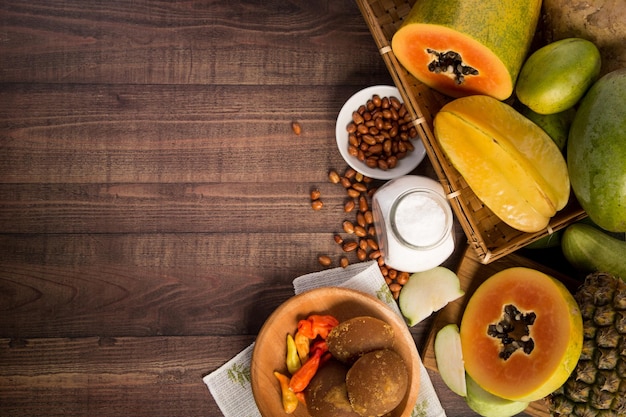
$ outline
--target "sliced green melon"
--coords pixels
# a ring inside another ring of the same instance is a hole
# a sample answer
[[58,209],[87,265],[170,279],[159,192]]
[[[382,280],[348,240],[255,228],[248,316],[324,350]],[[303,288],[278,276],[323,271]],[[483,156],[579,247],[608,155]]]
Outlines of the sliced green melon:
[[529,402],[512,401],[494,395],[488,392],[481,387],[467,374],[466,379],[467,392],[466,401],[471,409],[483,417],[509,417],[520,413],[528,407]]

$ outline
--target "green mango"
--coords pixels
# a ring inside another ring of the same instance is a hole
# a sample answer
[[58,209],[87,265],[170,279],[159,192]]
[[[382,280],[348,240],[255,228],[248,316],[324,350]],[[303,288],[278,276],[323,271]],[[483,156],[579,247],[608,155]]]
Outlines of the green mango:
[[559,148],[562,151],[564,151],[569,133],[570,126],[574,118],[576,111],[573,107],[557,113],[549,114],[540,114],[525,106],[521,106],[521,112],[523,115],[543,129],[551,138]]
[[605,272],[620,277],[626,281],[626,241],[625,241],[588,224],[576,223],[567,227],[562,237],[562,250],[564,255],[568,262],[577,269],[586,274],[594,272]]
[[574,106],[583,96],[588,89],[597,79],[600,73],[601,57],[598,48],[591,42],[581,38],[567,38],[549,44],[537,50],[527,59],[523,65],[518,78],[515,90],[517,97],[521,102],[537,113],[542,114],[550,114],[562,112]]
[[582,207],[594,223],[603,229],[612,232],[626,232],[626,68],[607,73],[592,86],[581,101],[570,129],[567,146],[567,165],[573,192]]

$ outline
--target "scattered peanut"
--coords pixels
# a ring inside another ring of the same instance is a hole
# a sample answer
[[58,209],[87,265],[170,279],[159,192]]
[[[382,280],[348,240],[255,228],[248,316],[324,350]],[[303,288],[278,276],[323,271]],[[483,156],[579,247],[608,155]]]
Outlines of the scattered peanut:
[[301,125],[297,122],[293,121],[291,125],[293,133],[297,135],[298,136],[300,136],[302,130]]
[[326,267],[331,265],[332,263],[332,261],[330,257],[326,255],[322,255],[318,256],[318,261],[321,265]]
[[336,171],[330,171],[328,175],[330,182],[336,184],[340,182],[340,177]]
[[355,201],[351,198],[352,199],[347,200],[345,204],[344,205],[344,211],[345,213],[349,213],[353,211],[356,205]]
[[355,233],[355,228],[352,222],[351,222],[347,220],[345,221],[344,221],[342,225],[343,229],[346,233],[351,234]]
[[346,252],[351,252],[357,249],[358,245],[358,243],[354,241],[349,241],[351,242],[344,243],[342,247],[343,251]]
[[367,200],[364,196],[360,196],[359,199],[359,210],[364,213],[365,212],[369,210],[369,204]]
[[[386,265],[377,241],[373,215],[370,206],[369,201],[376,190],[372,178],[363,175],[349,167],[340,175],[334,170],[329,171],[328,177],[330,182],[344,187],[348,195],[343,207],[344,213],[352,213],[357,209],[353,220],[344,220],[342,224],[342,231],[357,238],[356,240],[345,240],[340,234],[336,233],[332,236],[336,244],[340,245],[345,255],[339,259],[340,266],[346,268],[350,263],[350,256],[359,261],[372,260],[376,261],[385,280],[389,287],[394,299],[398,299],[401,288],[409,281],[410,273],[395,270]],[[385,106],[384,109],[388,110],[391,118],[403,119],[393,100],[384,98],[380,102],[379,107]],[[315,189],[311,191],[312,206],[318,211],[322,206],[319,190]],[[325,266],[331,266],[332,260],[328,255],[323,255],[318,258],[319,263]],[[362,113],[355,112],[364,119],[364,123],[372,120],[371,116],[361,109]],[[402,148],[405,152],[411,145],[403,144]],[[382,163],[389,163],[389,157]],[[405,109],[402,114],[407,114]],[[355,125],[355,129],[359,128]]]
[[317,211],[321,210],[323,206],[323,202],[320,200],[313,200],[311,203],[312,209],[316,211]]
[[358,213],[357,214],[356,219],[359,226],[364,227],[362,228],[366,227],[367,223],[365,219],[364,213],[360,212]]

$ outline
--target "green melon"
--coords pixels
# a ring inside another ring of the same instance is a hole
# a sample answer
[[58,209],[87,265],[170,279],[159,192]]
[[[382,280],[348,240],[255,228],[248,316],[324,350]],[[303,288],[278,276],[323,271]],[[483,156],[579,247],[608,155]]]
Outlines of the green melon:
[[508,98],[512,93],[515,82],[533,38],[540,12],[541,0],[419,0],[414,6],[392,39],[392,49],[399,62],[417,79],[434,89],[453,97],[459,97],[474,94],[485,94],[501,100]]
[[578,200],[593,222],[605,230],[613,232],[626,232],[626,68],[614,71],[604,76],[593,85],[581,101],[570,129],[567,147],[567,162],[570,179],[573,191]]

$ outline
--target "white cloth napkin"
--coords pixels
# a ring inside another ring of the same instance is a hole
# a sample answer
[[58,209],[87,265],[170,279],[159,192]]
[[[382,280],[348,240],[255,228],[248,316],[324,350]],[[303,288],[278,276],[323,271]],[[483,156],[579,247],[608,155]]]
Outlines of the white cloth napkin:
[[[203,380],[225,417],[261,417],[253,397],[250,381],[250,365],[254,343],[253,343],[221,367],[203,378]],[[345,268],[336,268],[309,274],[296,278],[293,282],[295,294],[315,288],[326,286],[336,286],[345,287],[361,291],[375,296],[390,306],[397,314],[402,315],[375,261],[361,263],[353,264]],[[438,398],[425,368],[420,360],[420,391],[411,417],[446,417],[445,412]]]

